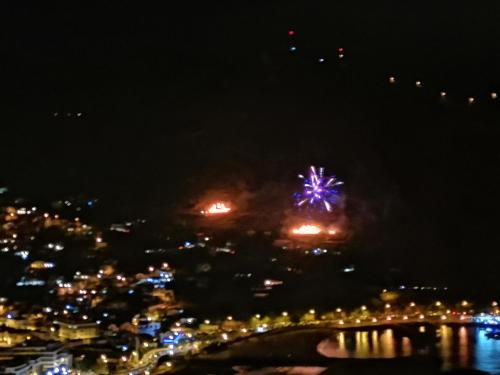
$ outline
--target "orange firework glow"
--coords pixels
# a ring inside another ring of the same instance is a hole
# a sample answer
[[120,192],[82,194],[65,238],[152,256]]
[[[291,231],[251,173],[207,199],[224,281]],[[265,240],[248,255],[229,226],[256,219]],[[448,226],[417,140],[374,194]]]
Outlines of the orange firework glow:
[[312,224],[304,224],[300,226],[292,229],[292,234],[297,235],[316,235],[322,232],[322,228],[316,225]]
[[330,235],[334,235],[338,233],[338,229],[332,228],[331,227],[328,231],[329,236]]
[[229,213],[231,210],[231,208],[223,202],[215,202],[206,210],[201,211],[202,214],[207,215],[216,215]]

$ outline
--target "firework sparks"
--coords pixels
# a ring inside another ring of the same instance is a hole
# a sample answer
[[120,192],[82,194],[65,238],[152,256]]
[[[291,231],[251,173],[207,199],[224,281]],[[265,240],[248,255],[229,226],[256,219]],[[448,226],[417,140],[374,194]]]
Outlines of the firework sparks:
[[303,188],[303,192],[297,195],[297,206],[300,207],[307,205],[313,208],[325,209],[329,212],[331,212],[334,204],[335,204],[339,197],[337,189],[338,186],[343,184],[343,182],[338,180],[335,176],[324,176],[324,168],[320,167],[318,171],[313,165],[309,169],[309,173],[307,177],[300,175],[298,177],[304,180]]

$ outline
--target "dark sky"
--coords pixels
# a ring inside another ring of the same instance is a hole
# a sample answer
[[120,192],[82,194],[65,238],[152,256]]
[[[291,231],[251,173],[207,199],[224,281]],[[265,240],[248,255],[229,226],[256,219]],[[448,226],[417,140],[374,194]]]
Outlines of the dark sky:
[[[489,92],[500,89],[499,2],[431,1],[417,2],[387,1],[220,1],[204,2],[164,2],[162,8],[137,2],[51,2],[3,4],[2,75],[2,179],[16,191],[42,197],[85,192],[153,211],[192,197],[199,191],[244,182],[253,193],[266,192],[269,184],[293,185],[296,174],[312,163],[326,166],[346,181],[346,194],[351,203],[354,222],[374,224],[384,245],[417,254],[424,248],[467,257],[478,248],[498,260],[499,158],[500,104],[488,99]],[[340,63],[336,57],[338,47],[345,47],[345,58]],[[466,97],[473,95],[479,100],[473,107],[467,106]],[[386,81],[391,74],[399,79],[393,88]],[[445,102],[438,100],[442,88],[450,94]],[[423,80],[423,89],[415,89],[414,80]],[[293,38],[286,35],[291,27],[297,32]],[[299,49],[293,54],[287,50],[291,44]]]

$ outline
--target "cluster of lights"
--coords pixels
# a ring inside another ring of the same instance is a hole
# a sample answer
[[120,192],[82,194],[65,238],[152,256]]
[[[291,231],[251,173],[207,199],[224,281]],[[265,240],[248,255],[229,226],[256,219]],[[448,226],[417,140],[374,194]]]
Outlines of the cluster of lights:
[[[289,52],[295,54],[298,50],[297,46],[293,42],[293,38],[296,34],[296,30],[290,29],[287,34],[290,38],[290,44],[288,48]],[[466,103],[470,106],[474,105],[477,101],[476,97],[472,96],[466,97]],[[392,75],[388,77],[388,82],[393,85],[398,83],[398,78]],[[499,99],[499,93],[492,91],[488,95],[491,100],[495,100]],[[340,60],[344,58],[344,48],[341,47],[337,49],[337,55]],[[424,85],[423,80],[416,80],[414,83],[416,88],[421,89]],[[448,93],[443,90],[439,92],[439,97],[443,100],[448,97]],[[323,64],[327,61],[324,57],[320,57],[315,59],[318,63]]]
[[[467,103],[470,105],[476,103],[476,98],[472,96],[468,97],[467,98]],[[498,98],[498,93],[496,92],[490,92],[489,97],[493,100],[499,99]],[[445,91],[441,91],[440,90],[439,95],[441,99],[444,99],[448,97],[448,93]],[[388,80],[390,84],[395,84],[397,83],[397,79],[393,76],[389,76]],[[423,86],[423,82],[419,80],[415,81],[415,87],[418,88],[422,88]]]

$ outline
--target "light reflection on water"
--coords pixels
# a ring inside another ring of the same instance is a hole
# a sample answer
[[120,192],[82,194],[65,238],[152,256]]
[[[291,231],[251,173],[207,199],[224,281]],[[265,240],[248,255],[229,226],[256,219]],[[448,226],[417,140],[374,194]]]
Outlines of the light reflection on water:
[[411,340],[407,337],[395,339],[393,329],[387,329],[380,331],[375,330],[371,331],[343,331],[339,332],[332,338],[323,341],[319,343],[317,349],[319,353],[325,356],[335,358],[392,358],[412,355]]
[[316,348],[321,355],[328,357],[347,358],[386,358],[405,357],[418,354],[435,354],[443,359],[443,370],[462,368],[473,368],[495,374],[500,374],[500,340],[488,339],[485,334],[485,330],[479,328],[460,326],[448,326],[442,325],[436,328],[428,327],[423,327],[372,330],[346,331],[338,332],[328,339],[321,341]]

